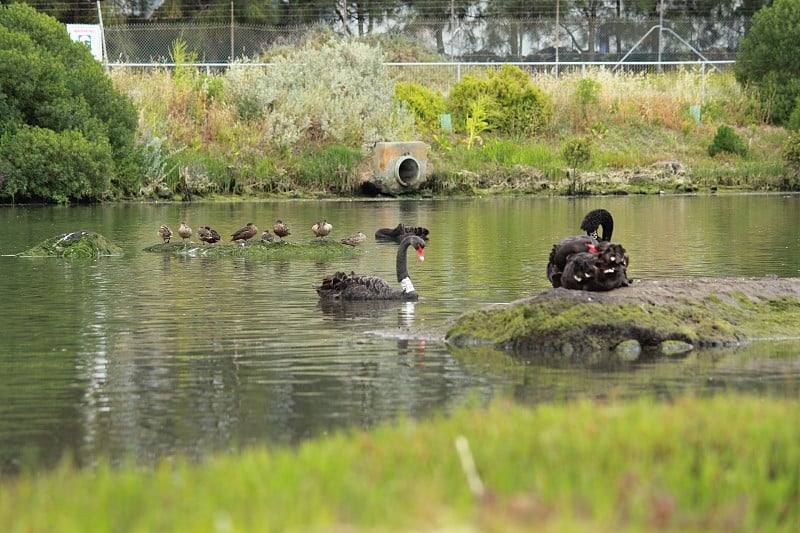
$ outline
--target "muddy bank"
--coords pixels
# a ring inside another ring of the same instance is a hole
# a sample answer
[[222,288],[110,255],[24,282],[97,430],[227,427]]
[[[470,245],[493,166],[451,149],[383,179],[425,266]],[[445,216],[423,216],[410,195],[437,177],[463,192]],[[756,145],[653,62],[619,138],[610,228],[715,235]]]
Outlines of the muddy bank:
[[759,339],[800,338],[800,278],[698,278],[634,282],[631,286],[604,293],[551,289],[531,297],[467,313],[458,318],[446,334],[447,341],[457,346],[492,345],[508,351],[528,351],[569,355],[603,351],[616,351],[636,357],[641,350],[671,353],[699,348],[733,346]]

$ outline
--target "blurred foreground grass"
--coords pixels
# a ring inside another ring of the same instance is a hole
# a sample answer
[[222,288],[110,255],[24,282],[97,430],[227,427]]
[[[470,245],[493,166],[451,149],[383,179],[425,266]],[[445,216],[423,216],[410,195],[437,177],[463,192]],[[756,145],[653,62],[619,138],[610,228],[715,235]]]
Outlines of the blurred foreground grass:
[[[215,455],[198,465],[179,459],[164,461],[156,468],[101,466],[79,470],[67,464],[52,472],[26,474],[0,481],[0,530],[7,532],[72,531],[276,531],[408,530],[664,531],[797,531],[800,522],[800,404],[794,401],[749,397],[726,396],[703,399],[685,397],[668,404],[650,400],[571,403],[528,408],[497,400],[486,409],[462,409],[450,416],[423,422],[404,420],[366,432],[355,431],[308,442],[293,450],[251,449],[234,455]],[[469,459],[474,460],[476,475],[469,484]],[[459,436],[469,450],[457,450]]]

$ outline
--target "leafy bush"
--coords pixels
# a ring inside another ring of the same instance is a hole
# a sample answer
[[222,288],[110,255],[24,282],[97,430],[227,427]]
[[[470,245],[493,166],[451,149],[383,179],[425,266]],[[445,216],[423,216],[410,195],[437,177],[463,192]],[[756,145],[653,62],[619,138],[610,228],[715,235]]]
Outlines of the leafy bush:
[[[4,183],[2,192],[18,199],[32,197],[63,202],[73,199],[98,199],[111,182],[130,184],[131,177],[138,174],[135,168],[137,159],[132,151],[138,116],[131,100],[114,89],[110,79],[85,45],[71,40],[63,25],[51,17],[37,13],[33,8],[23,4],[11,4],[0,8],[0,131],[0,151],[14,160],[0,160],[0,165],[8,174],[0,175]],[[52,156],[52,171],[47,168],[48,161],[35,152],[23,150],[26,145],[43,149]],[[89,166],[84,170],[74,161],[84,161],[91,153],[101,158],[95,162],[85,161]],[[93,174],[97,168],[103,168],[107,174],[101,181]],[[72,184],[53,180],[46,174],[59,175],[59,180],[76,181]],[[55,147],[78,150],[75,154],[56,151]],[[45,186],[53,186],[53,191],[44,190]]]
[[553,112],[549,96],[532,84],[527,74],[517,66],[503,65],[498,71],[492,70],[484,80],[465,75],[451,90],[449,100],[453,114],[454,126],[459,128],[466,123],[466,119],[471,113],[474,102],[484,98],[482,107],[485,111],[488,125],[486,130],[515,136],[526,137],[541,133],[550,122]]
[[111,185],[109,178],[114,167],[111,148],[107,141],[91,141],[75,130],[56,132],[48,129],[25,125],[13,133],[4,133],[0,139],[0,194],[13,198],[25,198],[66,203],[73,199],[99,200]]
[[592,139],[588,136],[572,136],[563,141],[560,152],[563,158],[573,170],[586,163],[591,159],[591,151]]
[[800,173],[800,131],[794,131],[789,134],[783,144],[782,149],[782,157],[785,163],[796,173]]
[[718,127],[712,142],[708,148],[709,155],[713,157],[721,152],[725,152],[738,155],[744,157],[747,152],[747,148],[744,142],[738,134],[730,126],[722,125]]
[[429,132],[437,132],[441,129],[440,122],[440,116],[446,112],[447,108],[447,101],[440,91],[434,91],[413,82],[398,82],[395,87],[395,100],[399,102],[405,102],[406,106],[413,112],[416,118],[416,125],[419,130]]
[[796,99],[800,94],[800,79],[796,76],[800,69],[800,0],[776,0],[771,6],[764,7],[754,14],[751,28],[740,42],[735,68],[737,80],[743,85],[752,84],[758,88],[759,98],[768,110],[770,120],[781,125],[788,120]]
[[793,110],[786,125],[786,128],[791,131],[800,131],[800,96],[798,96],[795,102]]

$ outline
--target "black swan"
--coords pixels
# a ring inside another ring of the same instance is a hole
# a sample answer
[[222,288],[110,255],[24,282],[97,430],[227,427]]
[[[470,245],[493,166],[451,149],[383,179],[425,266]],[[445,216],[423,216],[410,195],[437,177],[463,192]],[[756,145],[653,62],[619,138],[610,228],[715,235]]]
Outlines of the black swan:
[[[550,253],[547,268],[547,277],[554,288],[563,287],[573,289],[596,291],[605,291],[629,284],[627,273],[628,257],[624,248],[620,245],[609,243],[613,233],[613,217],[606,209],[598,209],[588,212],[580,225],[587,235],[564,238],[554,245]],[[602,234],[598,239],[598,229],[602,225]]]
[[245,226],[241,228],[231,235],[232,238],[231,241],[239,241],[243,242],[248,240],[253,237],[258,233],[258,229],[256,225],[252,222],[248,222]]
[[170,228],[166,225],[162,224],[158,231],[158,235],[163,239],[164,243],[169,243],[172,236],[172,232]]
[[330,234],[333,226],[325,220],[321,222],[316,222],[312,227],[312,231],[315,237],[324,237]]
[[284,237],[291,235],[290,229],[282,220],[278,219],[275,223],[273,227],[273,231],[275,235],[279,237],[282,242]]
[[406,226],[401,223],[394,228],[379,228],[375,233],[375,239],[381,241],[388,241],[401,242],[403,238],[409,235],[415,235],[424,239],[424,240],[428,240],[429,236],[429,231],[426,227],[413,226]]
[[424,251],[425,243],[423,239],[414,234],[403,239],[398,249],[396,261],[397,280],[401,283],[402,290],[396,289],[383,279],[373,276],[363,276],[352,273],[337,272],[332,275],[325,276],[320,285],[314,287],[321,299],[328,300],[418,300],[418,295],[410,279],[407,268],[407,249],[412,246],[417,252],[419,259],[424,261]]
[[622,245],[605,242],[600,242],[592,251],[575,253],[571,255],[560,278],[561,286],[568,289],[594,291],[607,291],[630,284],[627,274],[628,258]]

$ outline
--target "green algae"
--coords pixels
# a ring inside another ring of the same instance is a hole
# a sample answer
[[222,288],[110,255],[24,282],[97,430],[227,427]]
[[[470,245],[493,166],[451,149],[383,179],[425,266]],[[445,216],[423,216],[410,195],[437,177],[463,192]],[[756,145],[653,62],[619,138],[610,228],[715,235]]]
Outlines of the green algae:
[[16,254],[17,257],[57,257],[71,259],[85,259],[122,254],[122,249],[111,243],[102,235],[86,230],[82,230],[60,235],[43,241],[39,244],[23,252]]
[[147,247],[143,250],[148,252],[161,253],[184,256],[211,257],[235,257],[287,259],[298,258],[318,259],[333,256],[349,256],[364,253],[361,248],[342,244],[337,241],[322,239],[316,239],[305,243],[298,243],[286,241],[269,242],[259,241],[249,241],[244,243],[224,242],[209,244],[190,242],[177,242],[158,244]]

